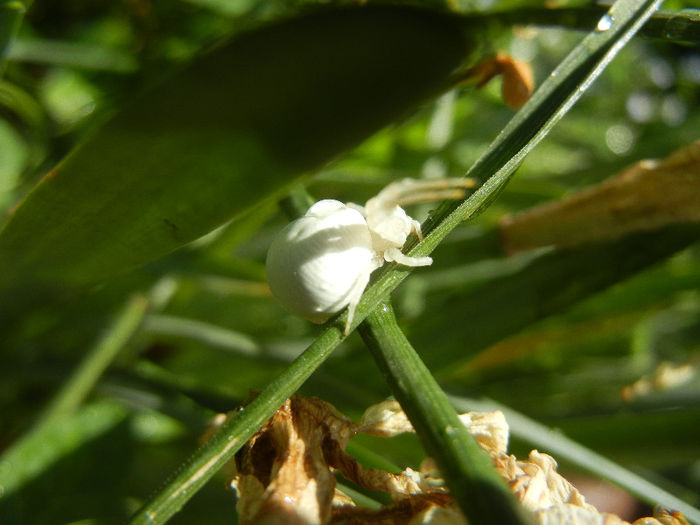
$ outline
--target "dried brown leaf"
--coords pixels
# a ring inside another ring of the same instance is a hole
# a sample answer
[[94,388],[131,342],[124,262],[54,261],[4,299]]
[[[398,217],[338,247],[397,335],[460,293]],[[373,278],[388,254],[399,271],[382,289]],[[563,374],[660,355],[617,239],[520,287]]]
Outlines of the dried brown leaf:
[[335,494],[335,479],[326,462],[323,453],[323,442],[329,435],[344,439],[343,430],[353,423],[339,415],[331,406],[316,399],[306,399],[295,396],[287,401],[237,455],[239,474],[235,486],[239,494],[238,509],[241,524],[276,524],[311,525],[327,523],[330,518],[331,503]]
[[672,224],[700,222],[700,140],[673,153],[661,161],[641,161],[614,177],[564,199],[539,206],[517,215],[504,218],[499,226],[504,249],[510,253],[543,246],[570,247],[593,242],[615,239],[631,233],[654,230]]

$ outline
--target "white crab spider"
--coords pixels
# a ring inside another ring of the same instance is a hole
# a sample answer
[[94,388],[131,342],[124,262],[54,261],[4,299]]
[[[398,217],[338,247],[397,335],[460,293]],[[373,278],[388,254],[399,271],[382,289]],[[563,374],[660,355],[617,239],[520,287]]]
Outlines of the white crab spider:
[[268,251],[266,265],[268,283],[273,294],[287,310],[299,316],[320,323],[348,306],[348,318],[345,329],[347,335],[355,309],[373,271],[385,263],[394,261],[405,266],[426,266],[432,264],[431,257],[411,257],[400,252],[409,234],[414,233],[422,240],[420,223],[407,215],[400,206],[420,202],[462,198],[465,189],[474,185],[473,179],[449,179],[423,180],[405,179],[389,185],[363,206],[330,199],[321,200],[312,205],[304,216],[290,223],[274,239]]

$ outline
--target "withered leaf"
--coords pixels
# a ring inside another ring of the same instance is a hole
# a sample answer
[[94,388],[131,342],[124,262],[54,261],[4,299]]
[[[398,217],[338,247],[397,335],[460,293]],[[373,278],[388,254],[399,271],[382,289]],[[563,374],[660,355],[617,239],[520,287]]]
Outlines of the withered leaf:
[[501,221],[500,232],[504,249],[510,253],[545,246],[570,247],[588,243],[615,239],[633,233],[658,229],[672,224],[687,223],[700,223],[700,140],[673,153],[661,161],[641,161],[621,173],[597,185],[560,200],[542,205],[513,216],[506,217]]

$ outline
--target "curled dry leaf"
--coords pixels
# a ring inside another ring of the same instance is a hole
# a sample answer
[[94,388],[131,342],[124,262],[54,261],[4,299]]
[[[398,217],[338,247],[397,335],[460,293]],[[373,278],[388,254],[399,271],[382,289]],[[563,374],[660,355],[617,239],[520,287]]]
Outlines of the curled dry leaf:
[[[429,458],[424,459],[419,472],[408,468],[399,474],[363,467],[344,450],[350,438],[359,432],[385,438],[414,430],[397,402],[385,402],[370,407],[357,424],[320,399],[292,396],[236,456],[237,475],[231,484],[238,492],[237,510],[241,524],[323,525],[333,523],[388,525],[467,525],[465,519],[453,501],[434,462]],[[586,501],[576,488],[558,473],[555,459],[534,449],[525,461],[507,454],[508,427],[502,412],[465,414],[459,417],[482,448],[490,454],[496,469],[520,502],[532,512],[536,522],[542,525],[631,525],[614,515],[600,513]],[[391,495],[393,503],[376,510],[359,507],[335,487],[335,471],[359,486]],[[655,517],[638,520],[632,525],[687,525],[681,515],[660,509]]]
[[483,87],[493,78],[499,75],[502,77],[501,93],[504,101],[510,108],[517,109],[523,106],[534,92],[534,76],[532,68],[527,62],[517,60],[503,52],[497,52],[494,56],[479,63],[471,70],[466,78],[465,83],[475,84],[479,87]]
[[504,218],[500,226],[501,237],[505,249],[510,253],[543,246],[570,247],[588,243],[615,239],[631,233],[655,230],[672,224],[689,223],[700,223],[700,141],[697,141],[659,161],[646,160],[637,163],[621,173],[599,184],[561,200],[539,206],[517,215]]

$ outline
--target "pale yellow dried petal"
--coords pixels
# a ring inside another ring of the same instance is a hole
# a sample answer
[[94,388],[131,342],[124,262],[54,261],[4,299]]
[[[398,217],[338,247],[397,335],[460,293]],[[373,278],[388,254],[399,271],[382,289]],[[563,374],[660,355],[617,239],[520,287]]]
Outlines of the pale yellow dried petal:
[[426,491],[426,487],[423,481],[423,477],[420,472],[418,472],[410,468],[406,468],[400,475],[387,480],[387,491],[391,494],[393,499],[398,499],[404,496],[422,494]]
[[597,510],[590,506],[586,508],[568,504],[558,504],[535,512],[536,521],[541,525],[630,525],[613,514],[601,514]]
[[461,421],[467,429],[474,437],[479,445],[491,455],[501,454],[505,454],[507,450],[509,435],[509,428],[504,415],[501,411],[495,411],[493,412],[469,412],[459,416]]
[[[390,437],[409,432],[414,432],[413,426],[397,401],[385,401],[369,407],[364,413],[360,422],[354,429],[359,432],[380,437]],[[491,454],[505,453],[507,449],[509,430],[505,417],[501,411],[483,413],[471,412],[460,415],[460,419],[467,429],[476,439],[482,448]]]
[[352,498],[340,490],[341,489],[336,488],[334,494],[332,502],[332,507],[355,507],[356,505]]
[[[654,517],[663,525],[690,525],[689,521],[686,519],[680,511],[670,510],[657,505],[654,511]],[[632,525],[647,525],[645,524],[638,524],[636,522]]]
[[676,364],[665,361],[658,365],[652,374],[643,376],[632,384],[623,388],[622,393],[622,397],[627,401],[655,392],[663,391],[685,385],[694,379],[698,373],[698,367],[692,363]]
[[501,475],[509,484],[513,492],[526,508],[535,511],[553,506],[562,503],[567,503],[574,506],[592,509],[593,507],[585,503],[585,498],[564,478],[556,470],[556,461],[549,455],[533,450],[527,460],[519,461],[513,456],[503,456],[494,458],[494,462]]
[[380,437],[391,437],[400,434],[414,431],[411,423],[398,402],[394,401],[384,401],[371,406],[364,412],[360,422],[356,427],[356,431]]

